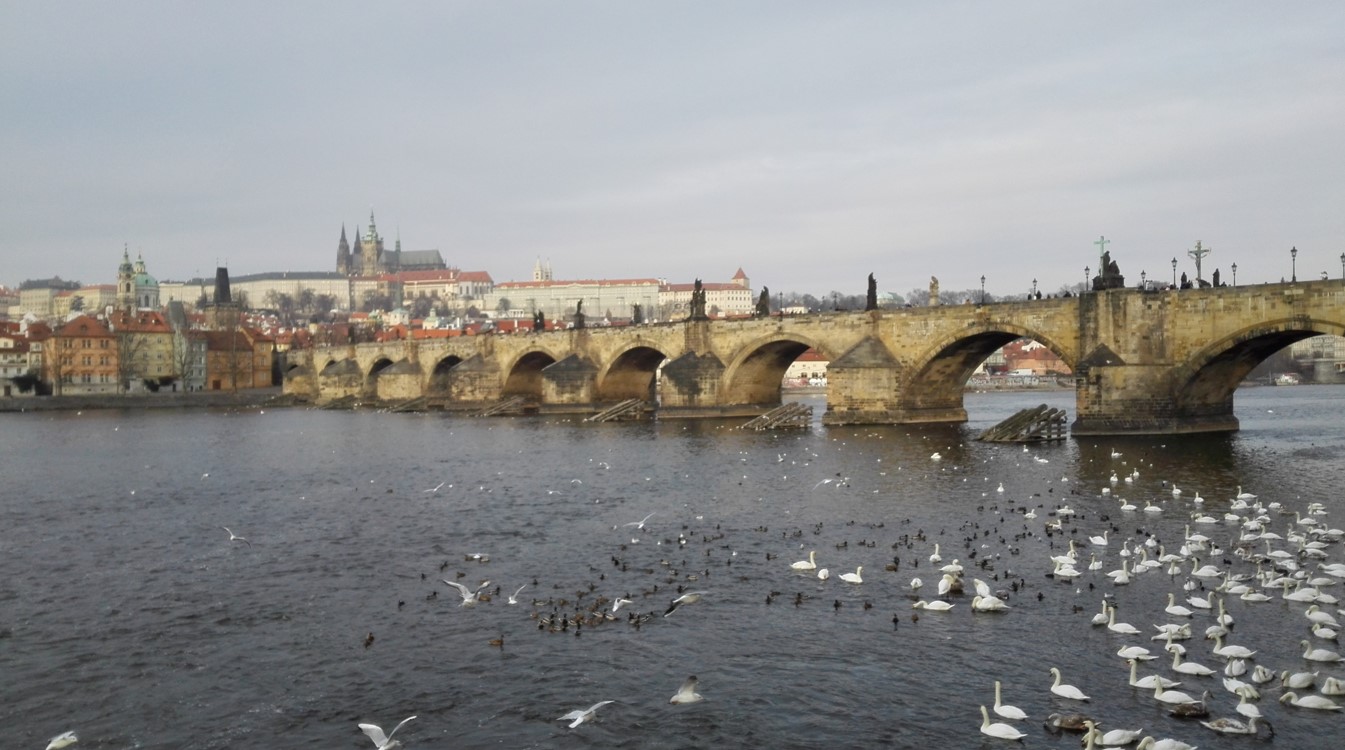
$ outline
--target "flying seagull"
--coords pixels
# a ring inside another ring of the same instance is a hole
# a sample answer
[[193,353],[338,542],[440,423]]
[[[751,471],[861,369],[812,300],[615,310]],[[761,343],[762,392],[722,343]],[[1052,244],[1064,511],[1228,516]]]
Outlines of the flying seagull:
[[519,587],[514,594],[508,597],[508,604],[513,605],[518,604],[518,596],[528,584],[525,584]]
[[693,675],[687,678],[681,685],[675,695],[670,699],[669,703],[674,704],[679,704],[699,702],[703,700],[703,696],[695,691],[698,683],[698,678]]
[[442,488],[445,484],[445,482],[440,482],[437,486],[427,489],[423,490],[424,493],[432,493],[436,492]]
[[402,747],[402,743],[391,739],[402,726],[417,717],[413,715],[401,721],[389,734],[385,736],[382,729],[377,725],[369,723],[361,723],[357,726],[375,743],[377,750],[395,750]]
[[462,597],[461,606],[474,606],[478,601],[478,596],[479,592],[490,584],[490,581],[483,581],[475,590],[469,589],[465,586],[459,583],[445,579],[441,579],[445,583],[453,587],[458,590]]
[[651,512],[638,522],[631,522],[623,524],[626,527],[633,526],[640,530],[644,529],[646,522],[656,513]]
[[234,534],[228,527],[222,526],[220,528],[226,531],[229,535],[229,542],[237,541],[245,543],[250,547],[251,546],[250,541],[245,538]]
[[78,737],[74,731],[68,731],[51,738],[45,750],[59,750],[74,744],[78,741]]
[[563,721],[570,720],[569,728],[574,728],[581,724],[587,720],[594,718],[597,709],[612,702],[611,700],[606,700],[597,703],[586,709],[577,709],[569,712],[557,719]]
[[706,592],[702,591],[688,592],[672,600],[662,617],[667,617],[684,604],[692,604],[698,602]]

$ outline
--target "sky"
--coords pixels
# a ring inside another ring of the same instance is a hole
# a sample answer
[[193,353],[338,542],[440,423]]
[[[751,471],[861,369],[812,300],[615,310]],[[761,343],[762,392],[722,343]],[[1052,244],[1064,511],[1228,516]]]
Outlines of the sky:
[[530,279],[535,261],[549,262],[556,279],[635,278],[727,281],[740,266],[756,287],[778,292],[863,294],[871,272],[880,290],[905,294],[938,277],[943,291],[984,287],[993,295],[1059,289],[1097,270],[1100,236],[1129,282],[1195,271],[1188,250],[1208,246],[1203,275],[1238,264],[1238,283],[1341,276],[1345,225],[1345,2],[1296,3],[771,1],[361,2],[51,2],[7,3],[0,16],[0,285],[47,277],[112,284],[124,247],[161,280],[270,271],[333,271],[342,226],[352,235],[374,214],[389,248],[438,249],[452,267],[488,272],[496,282]]

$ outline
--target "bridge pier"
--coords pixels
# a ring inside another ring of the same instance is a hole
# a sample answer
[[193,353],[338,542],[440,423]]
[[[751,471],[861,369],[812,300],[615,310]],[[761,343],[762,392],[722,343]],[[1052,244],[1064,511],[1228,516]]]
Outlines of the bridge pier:
[[1076,418],[1071,427],[1071,434],[1077,436],[1104,435],[1144,435],[1185,434],[1238,431],[1239,422],[1233,413],[1232,391],[1237,381],[1215,393],[1181,393],[1173,386],[1172,368],[1161,366],[1092,366],[1081,370],[1076,379]]

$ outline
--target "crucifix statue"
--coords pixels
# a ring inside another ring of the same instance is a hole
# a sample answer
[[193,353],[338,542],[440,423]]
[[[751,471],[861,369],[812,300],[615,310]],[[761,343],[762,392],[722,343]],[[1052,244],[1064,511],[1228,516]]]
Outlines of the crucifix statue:
[[1188,250],[1188,256],[1192,258],[1195,262],[1196,268],[1196,276],[1197,282],[1202,279],[1201,268],[1201,259],[1210,253],[1211,249],[1207,247],[1203,247],[1201,242],[1197,241],[1195,248]]
[[1104,270],[1106,269],[1106,263],[1102,259],[1105,252],[1105,246],[1111,242],[1101,235],[1099,239],[1093,243],[1099,247],[1100,268]]

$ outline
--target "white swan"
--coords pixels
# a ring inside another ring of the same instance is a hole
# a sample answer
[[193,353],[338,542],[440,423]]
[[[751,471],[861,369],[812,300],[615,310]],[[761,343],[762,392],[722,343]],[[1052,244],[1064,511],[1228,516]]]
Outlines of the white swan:
[[816,569],[815,554],[815,550],[809,552],[809,559],[795,562],[791,564],[791,569],[801,571],[808,571]]
[[1169,738],[1157,739],[1151,736],[1145,736],[1136,746],[1136,750],[1197,750],[1196,746],[1191,745],[1182,741]]
[[944,601],[938,600],[927,602],[923,600],[919,600],[913,603],[912,607],[916,609],[925,609],[935,611],[947,611],[952,609],[955,605]]
[[1256,499],[1258,495],[1248,492],[1244,492],[1241,485],[1238,485],[1238,491],[1235,497],[1242,500],[1249,500]]
[[1324,662],[1337,662],[1341,661],[1341,656],[1336,652],[1320,648],[1312,649],[1309,640],[1302,640],[1300,644],[1304,647],[1304,652],[1302,658],[1309,661]]
[[991,723],[989,718],[989,714],[985,706],[981,704],[980,709],[983,717],[983,721],[980,727],[981,733],[989,736],[1003,739],[1018,740],[1027,735],[1026,734],[1007,724],[997,722]]
[[996,680],[994,684],[995,696],[994,711],[997,715],[1008,719],[1021,721],[1027,719],[1027,714],[1018,707],[1001,703],[1001,682]]
[[1100,746],[1106,747],[1127,745],[1136,742],[1143,733],[1143,729],[1133,730],[1114,729],[1104,733],[1097,729],[1095,721],[1089,720],[1085,722],[1087,729],[1083,742],[1089,746],[1094,743]]
[[923,581],[918,577],[916,577],[911,580],[910,585],[911,590],[919,590],[923,585]]
[[1318,672],[1305,672],[1291,673],[1286,670],[1281,673],[1280,678],[1282,686],[1293,690],[1308,689],[1313,686],[1319,674]]
[[1082,701],[1087,701],[1091,699],[1075,686],[1067,684],[1062,684],[1062,678],[1060,670],[1055,667],[1051,667],[1049,671],[1054,677],[1054,682],[1050,689],[1052,693],[1060,697]]
[[973,610],[984,612],[996,612],[1009,610],[1010,608],[1004,601],[994,596],[985,597],[980,595],[975,595],[971,603]]
[[1160,702],[1170,704],[1183,704],[1196,703],[1200,700],[1186,693],[1179,691],[1164,689],[1159,685],[1154,687],[1154,698]]
[[1101,536],[1091,536],[1089,540],[1091,544],[1099,546],[1107,546],[1109,542],[1108,539],[1108,534],[1109,530],[1104,530]]
[[1140,646],[1127,646],[1119,649],[1115,654],[1122,659],[1133,659],[1139,661],[1145,661],[1157,659],[1147,648]]
[[844,573],[839,575],[839,577],[842,581],[853,584],[859,584],[864,583],[861,576],[862,568],[860,565],[854,573]]
[[1173,671],[1183,674],[1195,676],[1208,676],[1213,674],[1214,670],[1194,662],[1182,662],[1182,654],[1174,652],[1173,655],[1172,667]]
[[1132,658],[1127,660],[1130,666],[1130,677],[1129,684],[1134,687],[1142,689],[1153,689],[1156,685],[1165,689],[1176,687],[1182,683],[1167,679],[1158,674],[1148,675],[1143,678],[1138,678],[1137,671],[1137,667],[1138,663],[1136,659]]
[[1216,655],[1225,658],[1240,658],[1249,659],[1257,652],[1238,645],[1223,645],[1222,639],[1221,635],[1216,634],[1214,638],[1215,642],[1215,646],[1211,651]]
[[1128,635],[1134,635],[1140,633],[1139,629],[1128,623],[1123,622],[1119,623],[1115,622],[1115,607],[1108,607],[1109,617],[1107,625],[1108,630],[1119,634]]
[[1295,692],[1290,691],[1285,693],[1279,698],[1280,702],[1287,702],[1299,707],[1321,710],[1327,710],[1332,711],[1341,710],[1341,706],[1333,701],[1322,696],[1310,694],[1299,697]]
[[1193,611],[1184,606],[1175,603],[1175,592],[1168,592],[1168,605],[1164,611],[1172,616],[1185,617],[1192,617]]
[[828,579],[830,575],[829,569],[825,568],[822,568],[817,571],[817,578],[824,581]]
[[1345,695],[1345,681],[1335,677],[1327,677],[1323,682],[1319,692],[1325,695]]
[[939,543],[935,543],[934,552],[930,555],[928,559],[930,563],[937,563],[941,562],[941,557],[939,553],[940,547]]

